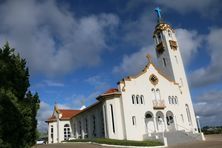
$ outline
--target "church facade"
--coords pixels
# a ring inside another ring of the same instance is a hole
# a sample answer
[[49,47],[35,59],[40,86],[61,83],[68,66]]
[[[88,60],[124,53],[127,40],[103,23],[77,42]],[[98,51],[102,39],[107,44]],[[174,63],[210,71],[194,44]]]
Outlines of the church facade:
[[[134,76],[129,76],[119,81],[116,88],[110,89],[96,98],[97,102],[90,106],[80,111],[75,111],[65,120],[63,120],[63,113],[59,109],[55,109],[53,115],[56,120],[48,120],[49,126],[49,143],[53,143],[60,142],[69,138],[75,139],[94,138],[99,137],[115,139],[135,140],[158,139],[160,134],[176,131],[182,131],[185,133],[198,133],[198,130],[195,115],[186,76],[178,42],[174,31],[169,24],[163,22],[159,15],[158,21],[153,34],[153,38],[155,43],[155,48],[158,63],[157,66],[153,63],[151,57],[147,54],[147,64],[143,70]],[[68,136],[66,128],[69,128],[69,134]],[[53,134],[52,129],[57,129]]]

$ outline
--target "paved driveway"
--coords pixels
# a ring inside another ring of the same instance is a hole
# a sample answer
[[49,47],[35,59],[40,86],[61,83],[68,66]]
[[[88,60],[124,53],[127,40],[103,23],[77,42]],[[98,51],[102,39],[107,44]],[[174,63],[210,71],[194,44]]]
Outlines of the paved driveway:
[[222,148],[222,134],[217,134],[219,135],[206,135],[205,138],[206,136],[206,141],[203,141],[191,143],[183,144],[172,146],[168,147],[171,148]]
[[81,144],[83,143],[79,144],[69,143],[66,143],[62,144],[48,144],[35,146],[32,148],[104,148],[104,147],[99,145],[93,144]]
[[[206,141],[202,141],[193,143],[182,144],[168,147],[171,148],[222,148],[222,134],[218,135],[207,135],[206,137]],[[81,144],[67,143],[65,144],[50,144],[34,146],[33,148],[108,148],[106,147],[93,144]]]

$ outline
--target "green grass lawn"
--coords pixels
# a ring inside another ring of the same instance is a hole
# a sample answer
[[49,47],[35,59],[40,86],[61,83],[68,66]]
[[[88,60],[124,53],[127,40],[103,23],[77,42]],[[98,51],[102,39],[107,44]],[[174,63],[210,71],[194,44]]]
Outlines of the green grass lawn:
[[131,146],[160,146],[164,144],[158,141],[153,141],[149,140],[143,141],[139,141],[123,140],[108,139],[102,138],[96,138],[94,139],[78,139],[66,141],[67,142],[92,142],[102,144],[118,145]]

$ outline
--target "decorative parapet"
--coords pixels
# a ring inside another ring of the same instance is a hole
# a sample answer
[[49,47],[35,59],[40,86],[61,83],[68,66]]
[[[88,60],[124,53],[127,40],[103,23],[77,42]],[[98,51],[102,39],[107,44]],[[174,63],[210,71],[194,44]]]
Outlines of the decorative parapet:
[[165,106],[165,101],[163,100],[153,100],[153,108],[156,109],[163,109],[167,106]]

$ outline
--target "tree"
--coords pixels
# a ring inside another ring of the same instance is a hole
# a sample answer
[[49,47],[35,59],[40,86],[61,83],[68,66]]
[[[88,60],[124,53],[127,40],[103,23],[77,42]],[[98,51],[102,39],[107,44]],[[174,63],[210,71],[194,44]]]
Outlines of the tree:
[[17,55],[14,49],[10,48],[8,41],[0,50],[0,147],[8,147],[23,148],[30,147],[35,144],[37,134],[36,130],[37,124],[36,115],[39,108],[39,102],[40,104],[39,98],[37,92],[33,95],[28,89],[30,85],[29,82],[29,72],[26,66],[26,60],[21,58],[18,53]]

